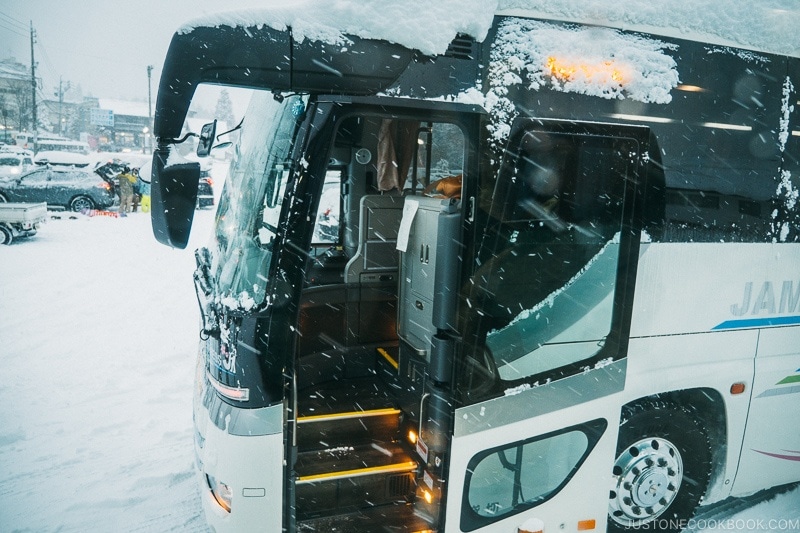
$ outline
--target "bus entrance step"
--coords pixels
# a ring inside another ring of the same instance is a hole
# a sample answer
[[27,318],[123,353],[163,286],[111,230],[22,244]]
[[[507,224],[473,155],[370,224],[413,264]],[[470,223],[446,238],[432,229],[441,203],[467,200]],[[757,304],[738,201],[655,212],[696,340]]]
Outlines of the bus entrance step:
[[298,417],[297,433],[298,445],[301,450],[318,450],[346,445],[354,445],[367,444],[374,441],[387,442],[397,440],[401,410],[390,407],[377,409],[346,411],[335,413]]
[[367,507],[399,502],[407,502],[413,499],[416,487],[415,482],[418,465],[406,451],[396,444],[375,444],[371,446],[345,447],[301,453],[298,457],[295,469],[297,476],[295,487],[296,507],[299,518],[307,518],[344,511],[354,511]]
[[401,411],[394,407],[384,388],[378,380],[373,378],[328,383],[327,385],[304,389],[298,392],[300,396],[297,431],[298,446],[300,450],[318,450],[337,447],[342,445],[355,446],[375,441],[390,442],[397,440]]
[[412,504],[404,503],[371,507],[350,513],[297,521],[297,531],[301,533],[378,533],[383,532],[390,533],[435,533],[436,531],[425,518],[416,513]]

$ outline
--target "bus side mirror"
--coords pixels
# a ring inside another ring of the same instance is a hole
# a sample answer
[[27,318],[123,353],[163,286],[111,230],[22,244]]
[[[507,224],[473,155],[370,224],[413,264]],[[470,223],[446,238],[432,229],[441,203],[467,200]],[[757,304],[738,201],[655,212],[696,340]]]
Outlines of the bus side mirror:
[[196,151],[197,157],[205,157],[209,155],[213,146],[216,132],[216,119],[211,123],[206,124],[202,127]]
[[184,249],[187,245],[197,201],[200,175],[200,163],[190,162],[166,165],[170,151],[169,147],[163,148],[159,147],[153,156],[151,190],[151,220],[155,237],[160,242],[169,246]]

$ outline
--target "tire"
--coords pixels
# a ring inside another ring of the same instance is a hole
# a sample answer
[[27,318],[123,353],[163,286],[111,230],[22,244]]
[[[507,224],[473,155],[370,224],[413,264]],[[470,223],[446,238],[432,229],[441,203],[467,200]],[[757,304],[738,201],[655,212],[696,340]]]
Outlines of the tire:
[[0,245],[10,245],[13,241],[13,235],[11,231],[6,227],[0,224]]
[[2,193],[0,193],[0,203],[7,203],[8,201],[7,197]]
[[69,210],[76,212],[80,212],[84,210],[90,210],[95,208],[95,204],[89,197],[85,196],[77,196],[70,201],[69,206]]
[[609,502],[608,531],[617,533],[645,530],[671,532],[679,532],[695,511],[707,489],[711,467],[711,450],[707,432],[688,409],[669,401],[645,401],[623,408],[615,463],[613,470],[613,481]]

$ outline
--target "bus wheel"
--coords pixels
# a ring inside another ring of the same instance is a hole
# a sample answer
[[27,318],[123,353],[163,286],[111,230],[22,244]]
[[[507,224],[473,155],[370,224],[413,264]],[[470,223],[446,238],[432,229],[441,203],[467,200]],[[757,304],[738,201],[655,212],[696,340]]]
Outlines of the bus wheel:
[[711,462],[711,451],[707,433],[699,421],[685,408],[673,403],[664,401],[647,401],[623,408],[616,457],[613,469],[613,485],[610,492],[608,530],[614,532],[636,531],[642,529],[675,532],[681,531],[695,511],[708,485]]

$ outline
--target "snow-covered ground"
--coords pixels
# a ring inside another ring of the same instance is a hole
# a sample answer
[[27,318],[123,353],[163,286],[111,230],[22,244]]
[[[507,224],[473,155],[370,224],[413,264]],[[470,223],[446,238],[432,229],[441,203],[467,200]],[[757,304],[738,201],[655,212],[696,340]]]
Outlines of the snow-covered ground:
[[[194,267],[193,248],[207,244],[214,214],[211,210],[197,211],[192,237],[187,250],[177,251],[155,243],[148,214],[136,213],[124,218],[69,216],[47,222],[36,237],[0,248],[0,510],[0,532],[207,532],[197,495],[194,476],[191,404],[198,325],[198,311],[191,276]],[[763,503],[696,523],[700,531],[799,531],[800,491],[797,487]],[[217,164],[213,174],[219,177],[224,168]],[[217,195],[222,180],[217,178]]]
[[197,341],[198,311],[191,276],[194,266],[193,249],[207,243],[214,214],[212,210],[199,210],[189,249],[178,252],[155,242],[148,213],[134,213],[125,218],[59,213],[61,220],[50,219],[35,237],[0,248],[0,449],[0,531],[60,532],[117,531],[206,531],[194,480],[191,402]]

